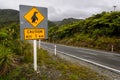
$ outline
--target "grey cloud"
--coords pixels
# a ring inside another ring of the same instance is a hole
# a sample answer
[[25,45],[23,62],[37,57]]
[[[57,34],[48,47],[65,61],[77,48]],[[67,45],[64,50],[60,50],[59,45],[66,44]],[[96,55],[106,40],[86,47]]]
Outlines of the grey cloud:
[[0,0],[0,8],[3,9],[14,9],[18,10],[19,6],[19,1],[17,0],[8,0],[10,1],[6,0]]
[[[69,11],[67,11],[68,13],[65,12],[63,14],[66,18],[73,17],[73,18],[78,18],[81,19],[82,18],[82,19],[87,17],[92,14],[89,11],[83,11],[83,10],[69,10]],[[71,11],[71,12],[70,12]]]
[[[57,2],[60,3],[56,6],[54,7],[59,7],[61,11],[58,15],[58,13],[54,12],[56,13],[52,13],[54,16],[54,18],[52,17],[49,18],[52,19],[58,19],[56,20],[60,19],[60,20],[64,18],[74,17],[75,18],[86,18],[94,14],[100,13],[104,11],[111,11],[113,10],[113,6],[115,3],[111,0],[88,0],[90,1],[86,0],[75,0],[74,1],[72,0],[67,1],[69,0],[63,0],[65,1],[61,0]],[[56,11],[58,9],[54,10]],[[60,16],[62,17],[57,17]]]
[[120,10],[120,5],[119,7],[120,1],[120,0],[0,0],[0,8],[6,8],[17,9],[18,11],[19,5],[19,4],[30,5],[43,7],[47,7],[48,9],[48,16],[50,20],[62,20],[62,19],[71,17],[76,18],[86,18],[92,15],[93,14],[101,13],[103,11],[111,11],[113,10],[113,6],[115,5],[117,6],[116,10]]

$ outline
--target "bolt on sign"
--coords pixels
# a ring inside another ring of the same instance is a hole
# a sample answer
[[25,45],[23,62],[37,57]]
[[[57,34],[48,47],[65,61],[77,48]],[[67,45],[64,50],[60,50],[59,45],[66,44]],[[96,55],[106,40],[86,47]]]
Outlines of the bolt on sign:
[[43,7],[28,6],[24,5],[20,5],[20,35],[22,40],[30,40],[43,39],[47,39],[48,37],[48,29],[47,25],[48,27],[47,23],[48,25],[47,19],[48,21],[47,16],[47,8]]

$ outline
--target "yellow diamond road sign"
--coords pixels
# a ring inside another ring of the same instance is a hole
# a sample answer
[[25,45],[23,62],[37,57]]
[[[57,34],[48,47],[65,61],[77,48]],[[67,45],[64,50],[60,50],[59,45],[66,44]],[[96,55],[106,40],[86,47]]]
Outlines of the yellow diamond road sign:
[[36,7],[34,7],[24,15],[24,17],[32,26],[36,28],[44,19],[44,17]]
[[33,6],[25,5],[21,5],[19,6],[20,10],[20,34],[21,40],[30,40],[43,39],[47,39],[48,37],[48,14],[47,16],[48,12],[48,9],[44,7]]

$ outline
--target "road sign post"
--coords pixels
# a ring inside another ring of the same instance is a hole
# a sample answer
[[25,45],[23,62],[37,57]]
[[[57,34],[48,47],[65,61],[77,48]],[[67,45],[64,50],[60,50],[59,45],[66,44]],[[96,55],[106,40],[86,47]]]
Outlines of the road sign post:
[[34,70],[37,71],[37,40],[40,39],[47,39],[48,37],[48,32],[47,21],[48,23],[47,18],[47,8],[42,7],[28,6],[24,5],[20,5],[20,32],[21,40],[33,40],[33,50],[34,54],[33,52],[34,56]]
[[33,44],[34,48],[33,46],[34,50],[33,48],[34,52],[34,70],[37,71],[37,40],[33,40]]

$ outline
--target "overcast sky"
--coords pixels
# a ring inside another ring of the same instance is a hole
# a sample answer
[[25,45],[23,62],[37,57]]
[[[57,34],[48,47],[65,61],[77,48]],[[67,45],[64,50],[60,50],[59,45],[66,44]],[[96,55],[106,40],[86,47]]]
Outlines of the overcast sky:
[[19,6],[20,4],[25,5],[37,6],[42,7],[47,7],[48,9],[48,16],[49,20],[55,21],[56,20],[61,20],[65,18],[72,18],[70,17],[74,18],[83,19],[91,16],[91,15],[99,13],[105,11],[112,11],[114,10],[113,6],[117,6],[116,9],[116,10],[120,10],[120,0],[0,0],[0,8],[3,9],[14,9],[19,10]]

